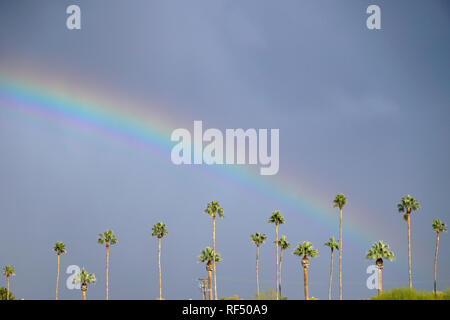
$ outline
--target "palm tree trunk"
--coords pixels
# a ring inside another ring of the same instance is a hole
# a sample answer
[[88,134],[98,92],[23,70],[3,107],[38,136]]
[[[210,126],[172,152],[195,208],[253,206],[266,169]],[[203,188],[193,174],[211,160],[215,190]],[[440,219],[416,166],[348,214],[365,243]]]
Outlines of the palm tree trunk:
[[256,262],[256,273],[257,289],[257,296],[259,300],[260,291],[259,284],[259,273],[258,271],[259,267],[258,269],[259,263],[259,245],[257,245]]
[[213,216],[213,263],[214,281],[214,299],[217,300],[217,291],[216,280],[216,276],[215,255],[215,216]]
[[162,238],[158,237],[158,260],[159,278],[159,295],[160,301],[162,298],[162,290],[161,273],[161,261],[160,263],[161,257],[161,239]]
[[86,291],[82,291],[82,300],[86,300]]
[[382,293],[382,268],[378,268],[378,295],[379,297]]
[[109,285],[108,287],[109,277],[108,273],[109,269],[109,243],[106,243],[106,300],[109,300]]
[[436,279],[437,269],[437,258],[438,254],[439,240],[439,231],[437,231],[436,246],[435,252],[434,267],[434,292],[435,296],[437,293],[437,283]]
[[281,274],[282,262],[283,248],[280,248],[280,252],[279,267],[279,294],[280,298],[282,296],[281,293]]
[[412,288],[412,281],[411,264],[411,248],[410,231],[410,215],[411,214],[407,213],[407,218],[408,236],[408,256],[409,274],[409,287]]
[[10,280],[9,275],[6,276],[7,282],[7,300],[9,300],[10,284]]
[[331,258],[330,271],[329,288],[329,300],[331,300],[331,293],[332,281],[333,265],[333,248],[331,251]]
[[212,280],[211,271],[208,271],[208,280],[209,296],[209,300],[212,300],[213,299],[212,290]]
[[58,290],[59,284],[60,268],[60,255],[58,252],[57,257],[57,272],[56,289],[56,300],[58,300]]
[[340,235],[339,246],[340,244],[339,253],[339,297],[341,301],[343,299],[342,290],[342,207],[340,207],[340,225],[339,227],[340,231]]
[[309,299],[308,286],[307,267],[306,269],[304,266],[304,290],[305,300],[308,300]]
[[276,248],[276,300],[280,299],[279,298],[278,289],[279,273],[279,269],[278,252],[278,223],[276,223],[276,242],[275,240]]

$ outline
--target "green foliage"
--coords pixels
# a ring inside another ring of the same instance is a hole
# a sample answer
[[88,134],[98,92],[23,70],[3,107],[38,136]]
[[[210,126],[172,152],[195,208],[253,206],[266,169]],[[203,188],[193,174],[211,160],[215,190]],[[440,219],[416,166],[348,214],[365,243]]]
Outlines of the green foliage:
[[156,236],[159,238],[161,238],[168,234],[167,230],[166,229],[166,225],[163,223],[161,222],[159,222],[153,226],[152,229],[152,236]]
[[277,243],[279,247],[283,249],[284,250],[285,250],[290,247],[290,243],[287,242],[285,236],[283,235],[278,241],[274,241],[274,243]]
[[400,203],[397,206],[398,212],[401,213],[405,213],[402,218],[406,221],[407,219],[407,215],[411,213],[411,211],[416,211],[420,209],[420,205],[417,201],[417,200],[413,198],[409,195],[406,195],[408,196],[402,198]]
[[[7,300],[7,289],[2,287],[0,289],[0,300]],[[9,300],[16,300],[16,299],[12,292],[10,290],[9,295]]]
[[273,214],[272,215],[269,220],[268,223],[275,223],[276,225],[280,224],[284,224],[285,223],[285,219],[284,218],[279,211],[275,211],[271,213]]
[[383,291],[383,293],[379,296],[372,297],[370,300],[450,300],[450,287],[444,292],[438,292],[435,296],[433,292],[422,290],[417,290],[410,288],[402,287],[404,288],[396,288],[389,290]]
[[53,248],[54,251],[58,254],[63,254],[67,252],[66,248],[65,247],[64,243],[63,243],[59,241],[58,241]]
[[318,256],[318,250],[314,248],[310,242],[304,241],[303,243],[299,243],[295,250],[294,250],[293,254],[302,257],[310,257],[312,258]]
[[91,283],[95,283],[96,281],[95,273],[94,275],[93,273],[89,274],[85,269],[86,268],[82,268],[82,270],[75,276],[73,280],[73,284],[77,284],[81,283],[81,284],[85,283],[86,284]]
[[[255,294],[253,298],[255,300],[277,300],[277,295],[275,290],[273,289],[267,289],[267,290],[260,292],[259,297],[258,294]],[[287,297],[279,296],[278,300],[288,300],[288,298]]]
[[7,277],[11,276],[15,276],[16,275],[15,272],[14,267],[9,265],[7,265],[3,268],[2,273],[2,274],[6,276]]
[[113,245],[117,243],[117,239],[113,233],[113,231],[112,230],[107,230],[109,231],[105,231],[103,234],[99,234],[98,244],[108,244]]
[[333,201],[333,207],[339,207],[341,209],[346,205],[347,199],[343,194],[339,193],[335,198]]
[[217,216],[215,215],[217,214],[220,218],[224,218],[223,212],[224,212],[223,208],[221,207],[217,201],[213,201],[209,203],[208,202],[206,208],[204,211],[204,213],[206,213],[213,217]]
[[220,300],[244,300],[241,298],[239,298],[237,294],[234,295],[228,298],[224,297],[220,298]]
[[339,250],[339,242],[334,239],[334,237],[331,237],[328,242],[327,241],[324,245],[330,248],[332,251],[336,249],[337,250]]
[[440,221],[440,219],[436,219],[438,220],[433,220],[432,227],[433,231],[438,232],[447,232],[446,223]]
[[373,260],[382,259],[387,259],[391,261],[394,259],[394,254],[393,252],[389,250],[389,245],[384,243],[380,240],[372,245],[372,247],[367,251],[366,260],[373,259]]
[[[213,249],[209,247],[205,247],[207,248],[201,250],[201,254],[202,255],[198,256],[198,263],[208,262],[212,262],[213,260]],[[216,252],[215,255],[215,262],[218,262],[222,261],[222,258],[221,258],[219,253]]]
[[263,244],[267,238],[268,237],[264,234],[261,234],[257,232],[257,233],[251,235],[251,238],[254,244],[258,246],[261,244]]

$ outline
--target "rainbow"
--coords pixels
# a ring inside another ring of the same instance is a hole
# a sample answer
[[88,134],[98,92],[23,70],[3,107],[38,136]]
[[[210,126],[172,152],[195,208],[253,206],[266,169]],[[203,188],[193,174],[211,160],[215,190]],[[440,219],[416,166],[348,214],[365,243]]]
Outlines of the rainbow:
[[[48,75],[48,72],[39,72],[39,79],[35,73],[27,71],[22,74],[15,69],[8,72],[0,72],[0,107],[20,108],[30,112],[36,112],[42,115],[75,125],[90,128],[109,136],[145,149],[167,161],[170,157],[170,151],[174,144],[170,139],[171,132],[177,127],[172,119],[166,119],[163,112],[145,103],[122,97],[115,97],[117,89],[99,90],[99,84],[91,85],[86,85],[86,81],[62,81],[64,76]],[[324,202],[318,197],[314,197],[306,191],[306,187],[291,181],[287,178],[271,177],[262,177],[256,172],[245,166],[219,165],[212,166],[204,165],[199,170],[213,172],[234,185],[253,192],[257,196],[264,196],[275,200],[281,204],[286,205],[304,218],[319,223],[336,234],[338,218],[337,209],[331,207],[331,200]],[[362,249],[367,249],[368,244],[379,239],[360,221],[346,219],[344,229],[344,237]]]

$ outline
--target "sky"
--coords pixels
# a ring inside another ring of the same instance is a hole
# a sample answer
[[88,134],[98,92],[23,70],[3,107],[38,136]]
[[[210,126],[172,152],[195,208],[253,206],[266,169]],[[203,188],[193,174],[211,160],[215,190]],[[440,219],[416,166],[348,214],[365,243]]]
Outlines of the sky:
[[[275,227],[267,222],[273,210],[280,210],[287,222],[279,230],[292,245],[283,256],[283,294],[290,299],[303,299],[303,277],[299,258],[291,254],[298,242],[309,241],[319,250],[319,257],[312,259],[309,274],[310,296],[327,299],[331,252],[323,245],[331,236],[338,238],[338,209],[331,207],[334,196],[340,192],[349,198],[343,214],[343,295],[347,300],[375,296],[377,290],[368,290],[365,254],[372,243],[381,239],[389,243],[397,258],[383,269],[384,289],[408,285],[407,228],[395,206],[408,193],[418,200],[422,209],[412,214],[413,283],[416,288],[432,290],[435,235],[431,228],[433,218],[450,223],[450,213],[444,202],[450,188],[449,152],[449,63],[450,7],[447,1],[325,1],[304,0],[192,1],[159,0],[149,1],[20,0],[0,2],[0,265],[14,265],[16,272],[10,287],[17,297],[27,299],[55,299],[56,255],[51,249],[56,241],[64,241],[69,252],[61,257],[60,299],[81,299],[81,291],[66,288],[66,269],[73,264],[85,268],[97,276],[97,283],[88,287],[88,299],[103,299],[105,294],[105,248],[97,243],[97,234],[112,228],[119,242],[110,249],[110,299],[155,299],[158,295],[157,260],[157,240],[151,237],[151,226],[160,220],[166,224],[169,234],[162,241],[163,296],[169,299],[202,299],[197,279],[206,275],[205,266],[196,262],[201,249],[212,245],[212,220],[203,211],[209,201],[218,200],[226,215],[216,223],[216,246],[224,261],[217,264],[218,296],[252,298],[256,291],[255,266],[256,249],[249,236],[257,231],[269,236],[260,253],[260,282],[263,289],[275,287]],[[170,161],[170,133],[179,127],[193,131],[193,120],[202,120],[205,128],[231,129],[240,128],[276,128],[280,130],[280,170],[275,176],[259,176],[255,166],[176,166]],[[19,83],[21,88],[34,88],[34,93],[62,97],[80,106],[86,101],[96,110],[113,110],[118,114],[105,130],[77,115],[64,117],[45,109],[46,100],[18,101],[7,85]],[[450,261],[449,234],[441,234],[438,264],[438,289],[450,288]],[[81,7],[81,30],[66,29],[66,8],[74,3]],[[381,30],[368,30],[366,8],[373,3],[381,7]],[[163,147],[152,139],[138,136],[130,118],[139,120],[143,128],[157,132]],[[335,257],[332,297],[338,298],[338,265]],[[3,276],[0,286],[7,285]]]

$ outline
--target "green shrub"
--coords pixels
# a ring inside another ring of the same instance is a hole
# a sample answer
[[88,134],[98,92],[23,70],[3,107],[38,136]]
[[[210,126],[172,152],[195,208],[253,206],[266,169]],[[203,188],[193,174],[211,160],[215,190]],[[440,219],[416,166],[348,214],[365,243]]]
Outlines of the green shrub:
[[436,297],[432,291],[418,290],[413,289],[409,288],[403,287],[401,288],[396,288],[389,290],[383,291],[382,295],[373,297],[369,300],[450,300],[450,287],[444,292],[437,292]]

